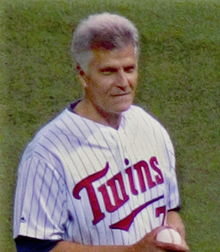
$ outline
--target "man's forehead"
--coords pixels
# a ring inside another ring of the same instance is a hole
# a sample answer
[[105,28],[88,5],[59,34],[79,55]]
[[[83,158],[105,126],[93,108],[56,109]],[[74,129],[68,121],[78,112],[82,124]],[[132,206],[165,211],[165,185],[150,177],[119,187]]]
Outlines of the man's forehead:
[[135,48],[134,47],[129,45],[123,48],[119,48],[111,50],[107,50],[101,49],[92,50],[92,58],[91,63],[93,63],[105,65],[107,66],[113,64],[122,63],[123,61],[133,63],[137,61],[137,56],[135,52]]
[[130,52],[135,53],[136,49],[135,48],[132,44],[129,44],[122,47],[116,48],[114,48],[109,50],[109,49],[101,48],[97,48],[90,50],[95,54],[108,54],[121,53],[125,52],[124,53]]

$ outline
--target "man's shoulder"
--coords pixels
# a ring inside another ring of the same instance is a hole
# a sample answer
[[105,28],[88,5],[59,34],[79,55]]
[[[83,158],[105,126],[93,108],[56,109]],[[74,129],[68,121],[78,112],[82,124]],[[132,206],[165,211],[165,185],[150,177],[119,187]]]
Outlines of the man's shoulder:
[[38,129],[33,138],[33,140],[39,139],[38,140],[42,139],[42,137],[46,135],[48,136],[50,135],[49,132],[51,132],[57,129],[57,125],[60,125],[60,123],[66,116],[66,110],[63,111],[44,124]]
[[[64,110],[56,116],[49,121],[42,125],[35,133],[32,138],[29,142],[26,148],[26,151],[34,151],[39,148],[41,148],[44,146],[50,146],[56,135],[60,135],[60,134],[59,130],[63,127],[61,127],[61,123],[66,116],[66,111]],[[60,129],[59,129],[59,125],[60,125]]]
[[31,151],[42,150],[43,148],[45,153],[63,153],[66,149],[70,147],[74,149],[81,143],[82,144],[87,141],[88,138],[92,133],[94,131],[92,127],[94,125],[88,125],[83,118],[72,112],[66,107],[64,110],[51,120],[42,126],[35,134],[27,146],[26,150]]
[[133,123],[131,124],[135,124],[145,128],[146,127],[151,128],[156,130],[157,129],[164,132],[164,133],[167,131],[158,118],[150,112],[144,108],[141,107],[137,105],[132,105],[128,111],[126,113],[125,118],[129,121]]
[[148,120],[155,121],[155,122],[160,124],[158,119],[150,112],[147,110],[143,108],[138,105],[132,105],[128,111],[127,110],[126,116],[132,118],[134,119],[132,120],[143,119]]

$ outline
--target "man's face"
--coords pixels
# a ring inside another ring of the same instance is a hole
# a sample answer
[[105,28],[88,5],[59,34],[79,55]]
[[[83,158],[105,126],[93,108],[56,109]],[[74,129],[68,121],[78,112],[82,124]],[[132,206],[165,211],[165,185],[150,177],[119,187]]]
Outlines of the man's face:
[[128,109],[133,102],[134,97],[137,84],[138,71],[137,70],[137,56],[134,51],[134,47],[130,45],[121,49],[115,49],[110,51],[106,50],[94,50],[92,58],[88,66],[88,69],[86,73],[84,73],[85,87],[85,95],[86,99],[90,101],[91,105],[97,110],[101,111],[105,113],[114,113],[119,114],[124,111]]

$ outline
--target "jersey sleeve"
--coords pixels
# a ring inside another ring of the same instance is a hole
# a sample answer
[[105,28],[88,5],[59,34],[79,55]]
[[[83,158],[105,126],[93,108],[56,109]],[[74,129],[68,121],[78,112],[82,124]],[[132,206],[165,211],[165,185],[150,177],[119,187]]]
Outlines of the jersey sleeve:
[[166,181],[167,201],[167,206],[168,210],[176,209],[180,207],[180,200],[178,184],[176,171],[176,167],[175,152],[173,145],[169,136],[167,132],[165,131],[164,135],[165,145],[165,149],[167,154],[168,170],[166,173]]
[[67,214],[66,211],[66,195],[65,184],[61,175],[54,169],[37,155],[33,155],[24,161],[21,161],[18,171],[18,176],[14,207],[14,238],[20,235],[39,239],[58,240],[62,239],[64,233]]

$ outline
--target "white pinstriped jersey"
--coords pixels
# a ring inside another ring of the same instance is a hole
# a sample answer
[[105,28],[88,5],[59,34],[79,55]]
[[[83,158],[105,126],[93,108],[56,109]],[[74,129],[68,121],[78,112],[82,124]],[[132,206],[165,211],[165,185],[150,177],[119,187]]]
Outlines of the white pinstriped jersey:
[[70,240],[84,244],[103,245],[127,245],[135,243],[154,228],[162,224],[167,210],[175,208],[179,205],[179,197],[175,169],[175,160],[173,146],[167,133],[160,123],[142,109],[133,105],[129,110],[123,113],[121,124],[118,130],[102,125],[80,116],[67,109],[41,129],[27,147],[19,165],[14,214],[14,237],[21,235],[42,239],[49,239],[54,240],[59,239]]

